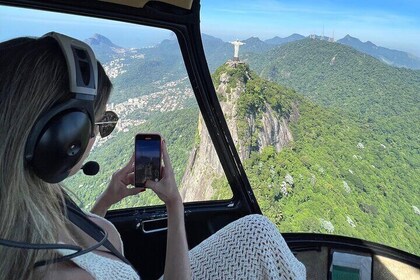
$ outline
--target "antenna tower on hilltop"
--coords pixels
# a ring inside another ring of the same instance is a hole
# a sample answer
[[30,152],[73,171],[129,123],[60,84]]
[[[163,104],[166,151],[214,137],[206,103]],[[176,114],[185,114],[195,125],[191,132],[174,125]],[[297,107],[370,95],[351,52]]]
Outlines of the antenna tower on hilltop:
[[335,42],[334,34],[334,30],[332,36],[332,37],[331,39],[330,37],[328,41],[331,42]]

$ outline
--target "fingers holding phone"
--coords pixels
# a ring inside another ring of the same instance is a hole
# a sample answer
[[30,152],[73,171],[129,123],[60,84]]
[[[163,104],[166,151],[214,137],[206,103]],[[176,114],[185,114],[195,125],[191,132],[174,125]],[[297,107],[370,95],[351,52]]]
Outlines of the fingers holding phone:
[[162,141],[161,145],[162,155],[164,166],[162,166],[162,178],[158,182],[150,180],[147,180],[145,186],[152,189],[165,204],[178,203],[182,201],[179,191],[177,187],[174,174],[169,156],[167,149],[166,142]]
[[124,197],[135,195],[145,190],[144,188],[133,188],[128,185],[134,185],[134,154],[129,161],[124,167],[117,171],[112,175],[111,180],[109,184],[102,194],[98,197],[94,205],[91,210],[91,212],[100,216],[104,217],[109,208],[114,204],[120,202]]

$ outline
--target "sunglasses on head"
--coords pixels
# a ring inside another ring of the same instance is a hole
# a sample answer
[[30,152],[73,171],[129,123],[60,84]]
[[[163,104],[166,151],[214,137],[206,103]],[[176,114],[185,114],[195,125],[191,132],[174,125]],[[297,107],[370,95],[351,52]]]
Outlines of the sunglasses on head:
[[118,115],[115,112],[111,111],[105,111],[104,115],[100,121],[95,123],[99,127],[99,131],[100,135],[102,138],[106,137],[111,134],[113,130],[114,130],[119,119]]

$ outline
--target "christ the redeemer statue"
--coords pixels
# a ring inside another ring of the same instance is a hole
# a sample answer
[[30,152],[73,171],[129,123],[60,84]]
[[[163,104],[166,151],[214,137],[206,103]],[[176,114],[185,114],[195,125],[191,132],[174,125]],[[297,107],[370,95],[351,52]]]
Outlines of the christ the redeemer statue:
[[246,44],[238,40],[236,40],[232,42],[229,42],[234,45],[234,55],[233,60],[235,61],[239,61],[239,48],[240,46]]

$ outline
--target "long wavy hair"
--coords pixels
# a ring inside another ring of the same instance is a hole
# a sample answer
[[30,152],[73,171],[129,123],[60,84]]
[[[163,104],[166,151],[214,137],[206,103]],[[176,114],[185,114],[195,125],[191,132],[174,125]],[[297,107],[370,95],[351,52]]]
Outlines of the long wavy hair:
[[[29,134],[35,122],[41,114],[57,103],[70,99],[68,72],[64,56],[58,44],[54,39],[46,37],[38,39],[28,38],[19,38],[0,43],[0,168],[0,238],[31,243],[58,243],[60,234],[70,234],[69,222],[62,210],[64,192],[60,184],[49,184],[40,179],[25,167],[24,156],[25,145]],[[5,279],[33,279],[43,277],[38,272],[34,274],[34,264],[38,261],[54,257],[57,253],[47,250],[31,250],[11,248],[0,245],[0,278]],[[95,102],[95,114],[97,120],[105,109],[112,86],[101,65],[98,63],[99,76],[98,81],[98,93]]]

